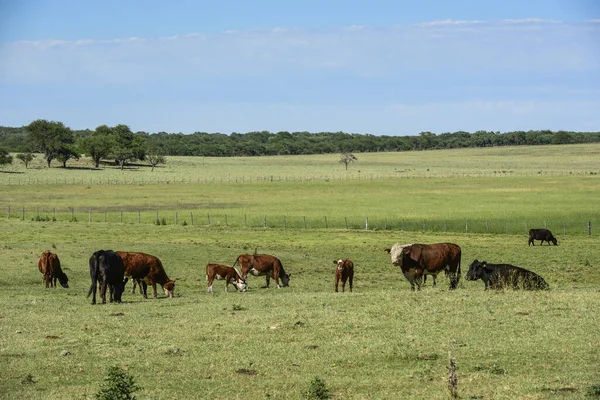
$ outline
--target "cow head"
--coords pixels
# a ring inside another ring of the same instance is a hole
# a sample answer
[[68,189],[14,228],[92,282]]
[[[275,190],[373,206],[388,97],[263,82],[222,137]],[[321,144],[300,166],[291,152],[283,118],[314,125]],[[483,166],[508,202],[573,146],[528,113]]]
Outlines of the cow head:
[[390,249],[385,249],[386,253],[391,255],[391,260],[393,265],[400,266],[402,266],[402,262],[403,252],[406,247],[412,246],[412,244],[396,244]]
[[63,272],[63,273],[57,276],[59,282],[62,287],[66,288],[70,287],[68,285],[68,279],[67,275]]
[[482,278],[483,276],[484,270],[487,264],[487,262],[485,261],[481,262],[476,259],[471,263],[471,264],[465,279],[469,281],[475,281]]
[[290,278],[291,274],[283,273],[278,277],[281,279],[282,287],[288,287],[289,285]]
[[556,238],[552,236],[551,240],[553,244],[553,245],[557,245],[557,240]]
[[247,284],[247,280],[242,279],[240,271],[236,268],[234,268],[235,272],[236,272],[236,276],[231,279],[230,283],[231,283],[235,286],[238,291],[246,292],[247,290],[248,285]]
[[173,280],[168,280],[163,286],[164,291],[166,296],[173,298],[174,296],[175,281]]
[[343,267],[343,260],[341,259],[337,260],[334,260],[333,263],[337,265],[337,270],[341,270]]

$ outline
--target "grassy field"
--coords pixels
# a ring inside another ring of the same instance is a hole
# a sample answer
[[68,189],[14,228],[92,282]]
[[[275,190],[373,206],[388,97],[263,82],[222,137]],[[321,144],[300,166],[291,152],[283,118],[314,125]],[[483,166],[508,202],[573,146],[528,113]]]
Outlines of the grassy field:
[[[0,399],[42,398],[49,399],[93,398],[110,364],[124,367],[142,387],[139,399],[301,399],[314,378],[321,377],[336,399],[442,399],[450,397],[446,382],[449,357],[456,359],[460,399],[579,399],[599,391],[600,339],[600,241],[583,233],[562,235],[558,228],[559,246],[527,246],[524,223],[541,223],[545,220],[594,220],[599,193],[598,176],[589,172],[600,170],[598,156],[589,158],[588,173],[572,167],[573,173],[535,174],[524,153],[512,166],[513,176],[494,177],[474,173],[489,168],[486,160],[501,159],[505,149],[481,149],[456,158],[441,152],[408,153],[405,169],[417,171],[425,165],[437,165],[446,156],[446,171],[466,170],[464,177],[435,175],[427,178],[395,178],[224,182],[185,182],[118,184],[51,184],[43,181],[0,186],[0,207],[72,208],[97,210],[90,224],[83,212],[76,222],[0,218],[0,357],[5,370],[0,376]],[[87,261],[92,252],[102,248],[147,252],[160,257],[170,278],[177,278],[175,298],[146,299],[126,292],[123,305],[92,305],[85,296],[90,284]],[[362,221],[366,215],[381,219],[457,219],[521,220],[523,227],[507,234],[386,230],[309,227],[305,229],[251,228],[231,221],[267,213],[292,220],[305,215]],[[410,293],[410,286],[382,250],[398,242],[443,242],[455,242],[463,248],[462,280],[458,291],[448,291],[448,280],[440,276],[436,289],[429,283],[421,293]],[[256,251],[277,255],[292,278],[288,289],[260,289],[264,279],[250,277],[248,293],[223,293],[224,282],[215,282],[215,295],[207,294],[203,267],[209,262],[233,263],[238,254]],[[472,259],[515,264],[541,274],[552,288],[545,292],[485,291],[482,282],[465,282],[464,277]],[[113,219],[121,207],[132,213],[141,208],[149,210],[228,214],[230,226],[214,215],[212,223],[154,225],[130,220],[121,224]],[[70,288],[44,289],[35,263],[45,249],[56,251],[70,280]],[[333,293],[333,259],[349,256],[356,265],[354,293]],[[267,159],[222,159],[240,172],[267,176],[273,167]],[[579,163],[569,145],[544,148],[547,165],[573,166]],[[175,177],[180,160],[187,176],[194,176],[183,164],[201,164],[203,159],[168,160]],[[90,171],[54,169],[25,171],[29,174],[84,174]],[[405,156],[401,154],[359,155],[359,163],[349,168],[365,168],[362,160]],[[108,167],[99,174],[151,174],[140,170],[121,172]],[[591,154],[600,149],[590,145],[574,153]],[[324,155],[304,159],[317,165]],[[285,165],[301,166],[293,156]],[[479,159],[478,163],[463,165],[464,159]],[[533,160],[540,149],[530,148]],[[108,223],[99,218],[106,211]]]

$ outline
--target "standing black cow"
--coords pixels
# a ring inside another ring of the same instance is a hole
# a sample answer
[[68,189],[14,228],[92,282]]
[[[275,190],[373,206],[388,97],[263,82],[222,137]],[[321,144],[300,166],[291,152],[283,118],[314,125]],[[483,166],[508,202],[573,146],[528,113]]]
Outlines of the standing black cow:
[[92,254],[89,260],[90,276],[92,282],[87,297],[93,293],[93,297],[92,304],[96,304],[96,295],[97,285],[100,285],[100,294],[103,304],[106,303],[106,289],[108,285],[110,293],[110,302],[113,302],[113,294],[115,303],[121,303],[121,298],[127,278],[124,281],[124,267],[122,259],[118,254],[111,250],[100,250]]
[[546,229],[529,229],[529,240],[528,245],[535,245],[534,240],[541,240],[540,245],[542,245],[544,241],[548,241],[547,242],[549,246],[551,241],[555,245],[557,245],[557,240],[552,234],[550,230]]
[[531,271],[515,266],[507,264],[489,264],[485,261],[481,262],[475,259],[470,266],[465,280],[473,281],[481,279],[485,282],[485,291],[489,288],[494,289],[501,289],[506,288],[532,290],[548,290],[549,286],[542,277]]

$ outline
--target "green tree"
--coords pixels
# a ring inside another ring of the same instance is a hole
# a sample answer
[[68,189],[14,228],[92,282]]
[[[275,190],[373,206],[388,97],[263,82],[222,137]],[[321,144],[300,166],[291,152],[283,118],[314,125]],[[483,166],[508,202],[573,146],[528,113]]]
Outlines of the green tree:
[[33,153],[29,152],[25,153],[20,153],[15,156],[24,163],[26,168],[28,168],[28,164],[35,158],[35,155]]
[[63,168],[66,168],[66,164],[68,160],[73,159],[79,160],[80,156],[79,152],[76,149],[74,145],[68,145],[70,146],[65,146],[58,150],[58,153],[56,159],[59,161],[63,164]]
[[13,160],[13,157],[9,154],[8,150],[4,149],[5,148],[0,148],[0,166],[7,164],[11,164]]
[[348,165],[353,162],[358,161],[358,158],[351,153],[349,152],[345,152],[341,154],[340,153],[340,158],[339,162],[345,165],[345,169],[347,170],[348,169]]
[[65,148],[72,144],[74,140],[71,129],[67,127],[61,122],[49,121],[40,119],[30,123],[26,128],[33,148],[43,153],[48,167],[50,167],[51,161],[57,157],[61,151],[65,152]]
[[152,169],[151,171],[153,171],[156,165],[159,164],[165,164],[166,160],[159,148],[156,146],[150,146],[147,153],[146,157],[146,161],[151,165]]
[[143,137],[134,135],[128,126],[123,124],[120,124],[112,128],[113,133],[115,136],[116,145],[113,154],[115,159],[123,170],[125,164],[132,162],[138,159],[143,160],[145,157],[145,141]]
[[116,145],[116,141],[111,128],[105,125],[102,125],[97,127],[93,134],[80,140],[79,143],[79,148],[82,153],[87,155],[92,158],[96,169],[98,168],[101,160],[106,158],[112,153],[114,148]]
[[141,387],[135,384],[133,377],[129,375],[126,371],[115,365],[109,367],[107,375],[104,379],[104,383],[100,386],[100,390],[96,393],[95,398],[98,400],[136,400],[135,392],[141,390]]

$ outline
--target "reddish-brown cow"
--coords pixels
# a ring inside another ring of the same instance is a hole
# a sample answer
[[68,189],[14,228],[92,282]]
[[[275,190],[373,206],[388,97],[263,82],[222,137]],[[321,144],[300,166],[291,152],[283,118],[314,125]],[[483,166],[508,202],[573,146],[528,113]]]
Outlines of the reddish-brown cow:
[[169,279],[160,260],[156,257],[148,254],[137,252],[126,252],[118,251],[117,254],[122,258],[125,270],[125,276],[129,277],[140,285],[140,291],[147,299],[147,287],[149,283],[153,288],[153,294],[156,299],[157,296],[156,283],[160,284],[163,288],[166,296],[173,298],[174,294],[175,281]]
[[[436,244],[416,244],[396,246],[390,250],[386,248],[386,252],[390,252],[392,256],[392,263],[399,266],[404,275],[411,285],[411,290],[415,291],[415,282],[420,291],[422,278],[424,274],[437,274],[443,270],[449,275],[450,281],[450,289],[456,289],[461,275],[460,267],[461,255],[461,249],[458,245],[450,243],[438,243]],[[393,251],[397,247],[398,251]]]
[[59,259],[57,255],[48,250],[43,252],[38,262],[38,268],[44,277],[42,278],[46,288],[51,287],[56,287],[56,281],[58,280],[61,286],[68,289],[68,276],[62,271]]
[[208,287],[208,292],[213,294],[212,286],[215,279],[220,280],[225,280],[226,284],[225,291],[228,292],[228,287],[230,283],[234,285],[236,289],[243,292],[247,290],[247,283],[242,279],[240,274],[238,270],[228,265],[222,264],[216,264],[210,263],[206,265],[206,276]]
[[283,288],[289,286],[289,282],[291,274],[286,273],[279,259],[271,255],[259,254],[242,254],[238,256],[233,265],[234,267],[239,263],[242,274],[242,279],[246,282],[248,273],[249,273],[255,276],[266,276],[266,287],[268,288],[270,283],[270,279],[273,278],[278,288],[280,287],[279,282],[279,278],[281,278]]
[[352,292],[353,283],[354,267],[353,262],[348,258],[343,260],[341,259],[337,261],[334,260],[333,263],[337,265],[335,273],[335,292],[338,292],[338,285],[341,280],[342,286],[342,292],[346,291],[345,290],[345,285],[347,280],[349,283],[349,291]]

